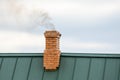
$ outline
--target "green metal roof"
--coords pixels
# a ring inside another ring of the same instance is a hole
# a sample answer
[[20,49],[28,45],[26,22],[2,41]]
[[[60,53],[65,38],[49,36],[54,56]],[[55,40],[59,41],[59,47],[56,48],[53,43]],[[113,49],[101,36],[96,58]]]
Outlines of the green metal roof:
[[62,53],[61,56],[60,66],[58,70],[53,72],[45,71],[43,68],[43,58],[42,54],[34,53],[26,53],[22,54],[18,53],[10,53],[2,54],[1,52],[0,57],[0,80],[120,80],[120,54],[84,54],[66,53]]

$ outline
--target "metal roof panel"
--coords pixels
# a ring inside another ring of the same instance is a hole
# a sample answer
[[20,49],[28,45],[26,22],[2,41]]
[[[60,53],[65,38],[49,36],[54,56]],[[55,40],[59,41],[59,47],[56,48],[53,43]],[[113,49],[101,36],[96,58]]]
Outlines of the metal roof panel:
[[51,71],[53,72],[47,71],[45,71],[43,67],[43,54],[37,53],[26,53],[22,54],[18,53],[6,53],[8,54],[1,53],[0,56],[0,80],[119,80],[120,72],[120,54],[79,54],[71,53],[73,54],[67,53],[62,53],[61,55],[60,66],[57,71]]

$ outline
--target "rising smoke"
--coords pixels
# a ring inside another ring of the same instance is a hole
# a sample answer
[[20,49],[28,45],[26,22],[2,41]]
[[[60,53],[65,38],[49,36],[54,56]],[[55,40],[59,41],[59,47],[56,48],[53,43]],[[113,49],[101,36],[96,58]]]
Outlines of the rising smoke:
[[49,30],[54,30],[55,28],[53,23],[51,22],[52,20],[48,13],[45,11],[41,9],[37,8],[33,8],[31,9],[27,7],[23,4],[21,4],[16,0],[6,0],[8,1],[4,0],[6,1],[1,1],[4,2],[4,6],[1,7],[5,7],[0,9],[0,12],[4,12],[2,13],[3,15],[1,16],[0,14],[0,23],[4,23],[8,24],[6,23],[10,24],[9,23],[13,25],[19,29],[33,29],[37,27],[41,27],[39,26],[47,28]]

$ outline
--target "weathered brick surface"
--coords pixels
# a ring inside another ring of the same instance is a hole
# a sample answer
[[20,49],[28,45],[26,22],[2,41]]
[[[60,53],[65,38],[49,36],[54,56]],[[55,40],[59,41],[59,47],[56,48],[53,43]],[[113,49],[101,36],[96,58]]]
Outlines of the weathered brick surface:
[[44,51],[44,59],[43,57],[44,64],[44,68],[47,70],[56,70],[59,66],[60,56],[59,43],[59,39],[61,35],[59,32],[55,31],[47,31],[44,33],[46,40],[46,49]]

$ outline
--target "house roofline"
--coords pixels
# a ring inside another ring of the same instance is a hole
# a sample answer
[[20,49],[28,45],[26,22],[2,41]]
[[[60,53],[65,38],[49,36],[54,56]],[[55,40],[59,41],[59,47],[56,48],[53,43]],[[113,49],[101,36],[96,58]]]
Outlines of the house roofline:
[[[91,58],[89,57],[96,58],[120,58],[120,54],[115,54],[109,53],[103,54],[105,53],[61,53],[61,56],[64,57],[84,57],[82,58],[87,57],[88,57]],[[0,53],[0,57],[43,57],[43,53]]]

